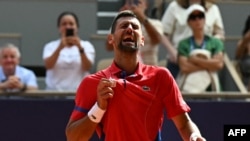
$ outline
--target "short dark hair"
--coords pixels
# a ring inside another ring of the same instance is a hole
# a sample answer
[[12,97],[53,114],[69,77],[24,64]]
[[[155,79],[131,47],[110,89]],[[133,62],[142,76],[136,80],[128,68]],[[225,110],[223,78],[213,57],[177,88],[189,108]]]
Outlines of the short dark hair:
[[76,22],[78,29],[80,26],[79,25],[79,21],[77,15],[75,13],[68,11],[64,11],[66,12],[62,12],[58,17],[57,22],[57,27],[61,26],[60,25],[61,20],[64,16],[69,15],[73,16]]
[[250,15],[249,15],[245,23],[245,26],[242,33],[243,37],[249,30],[250,32]]
[[111,33],[114,33],[115,32],[115,28],[117,23],[117,20],[123,17],[132,17],[137,18],[137,16],[130,10],[125,10],[118,13],[118,14],[114,19],[111,26]]

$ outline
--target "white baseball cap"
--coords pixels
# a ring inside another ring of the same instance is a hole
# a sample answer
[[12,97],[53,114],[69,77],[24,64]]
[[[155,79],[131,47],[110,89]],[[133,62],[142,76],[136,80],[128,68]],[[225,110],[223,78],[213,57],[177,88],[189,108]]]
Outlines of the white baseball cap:
[[187,10],[186,15],[186,20],[187,22],[188,18],[192,12],[197,11],[199,11],[205,14],[205,10],[204,7],[199,4],[193,4],[190,6],[189,7]]

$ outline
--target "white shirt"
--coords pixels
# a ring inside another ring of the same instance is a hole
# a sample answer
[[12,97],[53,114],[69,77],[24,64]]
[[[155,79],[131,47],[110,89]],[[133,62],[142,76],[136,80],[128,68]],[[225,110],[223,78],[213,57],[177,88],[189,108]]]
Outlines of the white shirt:
[[[77,46],[74,46],[70,47],[64,47],[60,52],[59,56],[55,65],[52,69],[48,69],[46,72],[46,85],[48,90],[76,90],[78,86],[84,77],[89,74],[89,71],[83,71],[81,63],[81,58],[78,47]],[[59,46],[59,45],[61,41],[59,38],[58,40],[47,43],[44,48],[43,54],[43,58],[44,60],[52,55]],[[93,64],[94,64],[95,54],[95,50],[93,46],[89,41],[85,41],[81,40],[81,46],[82,46],[87,57],[91,62]]]
[[[162,18],[163,27],[164,29],[164,33],[166,33],[171,36],[172,36],[172,40],[171,40],[175,48],[176,47],[177,48],[180,41],[192,35],[192,32],[186,21],[186,10],[188,10],[182,7],[174,0],[169,5],[164,14]],[[224,31],[224,28],[220,12],[218,6],[214,4],[211,4],[211,5],[208,9],[205,14],[206,21],[205,26],[205,34],[210,35],[214,35],[215,31],[215,30],[219,29]]]

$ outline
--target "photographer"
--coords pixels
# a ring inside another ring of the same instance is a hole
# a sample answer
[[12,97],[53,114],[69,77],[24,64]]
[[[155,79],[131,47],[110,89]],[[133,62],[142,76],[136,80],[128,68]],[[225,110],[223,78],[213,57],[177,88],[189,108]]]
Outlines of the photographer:
[[60,39],[50,42],[45,45],[43,53],[43,57],[47,71],[46,74],[46,85],[48,90],[76,90],[79,84],[84,77],[89,74],[89,71],[94,63],[95,55],[95,51],[93,45],[88,41],[82,41],[78,35],[79,22],[77,17],[74,13],[70,12],[63,12],[58,16],[57,24],[61,37]]

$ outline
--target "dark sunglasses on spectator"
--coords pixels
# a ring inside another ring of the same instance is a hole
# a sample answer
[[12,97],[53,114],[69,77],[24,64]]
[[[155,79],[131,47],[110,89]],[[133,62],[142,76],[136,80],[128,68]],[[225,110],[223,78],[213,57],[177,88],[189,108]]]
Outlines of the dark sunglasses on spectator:
[[191,14],[188,19],[189,20],[196,20],[198,18],[199,19],[203,19],[205,17],[204,13],[201,13],[197,14]]

